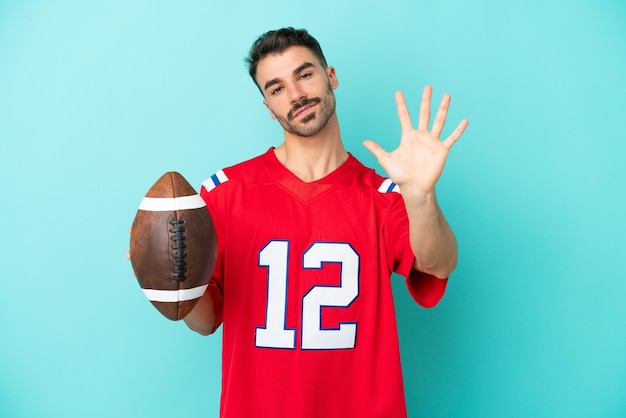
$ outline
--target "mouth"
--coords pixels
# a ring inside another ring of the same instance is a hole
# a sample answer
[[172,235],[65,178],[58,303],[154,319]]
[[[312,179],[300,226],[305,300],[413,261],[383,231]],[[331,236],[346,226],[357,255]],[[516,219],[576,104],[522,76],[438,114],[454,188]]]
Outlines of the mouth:
[[293,117],[296,118],[300,116],[300,115],[304,115],[308,113],[315,105],[315,103],[305,106],[302,107],[293,114]]
[[321,100],[317,98],[312,99],[308,99],[297,104],[296,104],[288,114],[288,119],[291,120],[300,116],[303,116],[311,112],[314,106],[321,102]]

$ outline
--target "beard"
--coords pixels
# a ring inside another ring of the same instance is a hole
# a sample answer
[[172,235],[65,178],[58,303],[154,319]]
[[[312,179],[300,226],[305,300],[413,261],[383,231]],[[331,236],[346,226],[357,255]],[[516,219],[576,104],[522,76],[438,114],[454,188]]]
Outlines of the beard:
[[[320,132],[327,124],[330,119],[335,112],[336,106],[336,100],[331,86],[329,83],[327,89],[323,97],[304,99],[294,105],[285,118],[277,115],[277,119],[285,131],[298,136],[305,137],[313,136]],[[299,121],[294,121],[293,115],[298,109],[311,104],[320,104],[320,108],[304,117]]]

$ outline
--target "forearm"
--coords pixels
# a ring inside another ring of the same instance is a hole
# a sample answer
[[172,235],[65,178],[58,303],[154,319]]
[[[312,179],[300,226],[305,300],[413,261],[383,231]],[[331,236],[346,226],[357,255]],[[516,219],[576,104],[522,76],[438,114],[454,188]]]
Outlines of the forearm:
[[186,316],[183,319],[187,326],[194,331],[202,335],[208,335],[214,332],[215,328],[216,320],[214,303],[211,295],[209,291],[206,291],[204,295],[200,298],[190,313]]
[[410,242],[415,258],[414,267],[418,270],[435,276],[439,278],[447,278],[455,268],[457,263],[457,246],[456,239],[437,202],[434,190],[430,192],[423,192],[405,185],[401,190],[406,207],[409,220]]

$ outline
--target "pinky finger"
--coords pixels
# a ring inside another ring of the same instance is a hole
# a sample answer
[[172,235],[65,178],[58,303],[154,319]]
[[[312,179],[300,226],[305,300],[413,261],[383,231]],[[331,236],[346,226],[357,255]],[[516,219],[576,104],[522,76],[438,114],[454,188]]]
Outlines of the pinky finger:
[[463,119],[455,129],[443,143],[443,144],[447,146],[448,149],[452,147],[465,131],[469,123],[468,119]]

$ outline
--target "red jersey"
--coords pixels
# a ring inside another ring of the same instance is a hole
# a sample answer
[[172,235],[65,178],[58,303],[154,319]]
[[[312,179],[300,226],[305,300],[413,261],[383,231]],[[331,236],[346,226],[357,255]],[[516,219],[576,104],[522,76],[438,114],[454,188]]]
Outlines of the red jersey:
[[406,277],[409,290],[419,304],[433,307],[443,295],[447,281],[411,270],[414,259],[409,242],[406,210],[396,185],[367,168],[351,155],[339,168],[320,180],[308,183],[300,180],[279,162],[272,148],[263,155],[218,172],[204,182],[200,192],[214,220],[218,239],[218,260],[209,288],[215,303],[218,324],[223,326],[222,391],[220,413],[221,417],[305,417],[309,418],[358,417],[406,417],[406,411],[396,323],[390,278],[392,271]]

